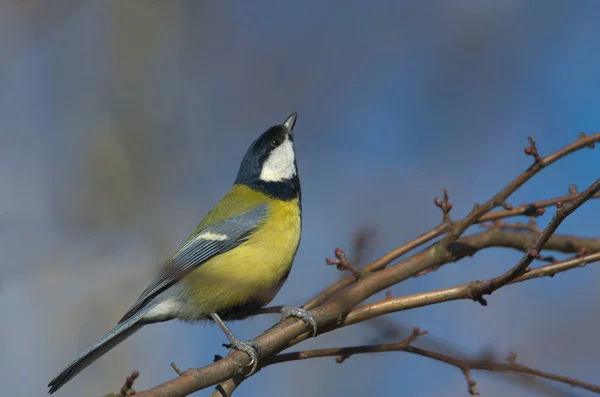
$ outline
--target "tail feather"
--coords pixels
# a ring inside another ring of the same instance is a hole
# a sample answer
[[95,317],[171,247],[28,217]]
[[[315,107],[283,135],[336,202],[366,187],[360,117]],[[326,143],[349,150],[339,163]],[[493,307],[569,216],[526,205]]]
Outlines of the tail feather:
[[137,331],[143,326],[139,321],[142,317],[142,313],[137,313],[139,314],[116,326],[104,336],[90,347],[71,363],[58,375],[48,384],[50,394],[55,392],[72,378],[103,355]]

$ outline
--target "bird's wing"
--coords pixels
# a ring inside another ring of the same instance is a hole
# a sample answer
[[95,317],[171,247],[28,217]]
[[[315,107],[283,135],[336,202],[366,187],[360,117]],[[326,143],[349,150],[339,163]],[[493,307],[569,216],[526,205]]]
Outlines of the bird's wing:
[[142,308],[151,300],[186,274],[212,257],[229,251],[248,239],[251,234],[264,219],[267,211],[267,204],[262,204],[241,215],[224,220],[208,227],[191,236],[165,264],[163,268],[119,322],[120,323],[128,319]]

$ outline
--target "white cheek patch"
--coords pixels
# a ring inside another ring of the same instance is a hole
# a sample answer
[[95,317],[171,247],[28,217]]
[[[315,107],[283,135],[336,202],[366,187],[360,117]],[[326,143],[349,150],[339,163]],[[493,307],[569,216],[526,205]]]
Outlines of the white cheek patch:
[[224,234],[215,233],[209,232],[205,232],[200,234],[196,237],[196,239],[200,239],[212,241],[224,241],[228,239],[228,236]]
[[285,141],[278,147],[273,150],[263,165],[260,176],[260,180],[267,182],[277,182],[292,179],[296,174],[296,169],[294,163],[295,159],[295,155],[292,141],[291,141],[286,137]]

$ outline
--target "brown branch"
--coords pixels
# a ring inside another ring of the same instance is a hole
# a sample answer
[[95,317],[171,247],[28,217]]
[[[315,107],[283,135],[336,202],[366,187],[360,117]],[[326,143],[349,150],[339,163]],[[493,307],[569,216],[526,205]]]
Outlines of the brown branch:
[[[341,327],[353,324],[385,314],[453,300],[470,299],[471,282],[457,287],[450,288],[388,300],[360,307],[351,311],[343,321],[329,326],[320,328],[319,333],[328,332]],[[600,239],[575,237],[567,235],[552,235],[545,248],[570,253],[580,253],[583,248],[593,253],[555,264],[534,269],[513,282],[520,282],[538,277],[552,276],[555,274],[600,260]],[[451,254],[445,261],[458,260],[466,256],[470,256],[483,249],[490,247],[509,247],[525,251],[538,238],[538,234],[530,233],[514,232],[503,230],[491,230],[463,237],[449,246],[449,250]],[[420,254],[423,260],[431,259],[425,251]],[[300,342],[306,337],[301,337],[291,341],[290,345]]]
[[[458,286],[420,293],[396,298],[388,299],[358,307],[352,310],[344,320],[341,326],[345,326],[358,323],[372,318],[391,313],[449,301],[465,299],[471,299],[471,291],[473,283],[467,283]],[[519,283],[536,278],[547,277],[552,277],[556,274],[580,267],[600,261],[600,252],[594,253],[553,264],[548,265],[533,269],[512,281],[508,285]],[[320,329],[320,332],[324,332],[330,329]]]
[[[452,258],[452,253],[449,249],[469,226],[478,221],[492,209],[503,204],[511,194],[542,169],[574,151],[587,147],[600,140],[600,133],[581,137],[573,143],[535,163],[484,204],[473,209],[463,220],[456,222],[439,243],[401,262],[389,267],[384,267],[397,257],[390,253],[364,269],[370,271],[369,266],[382,268],[379,271],[364,275],[357,283],[354,275],[349,287],[339,293],[326,303],[311,311],[320,329],[340,327],[344,322],[344,316],[355,306],[371,296],[436,264],[446,262]],[[233,351],[225,358],[202,368],[188,370],[177,378],[162,384],[150,390],[138,394],[143,397],[152,396],[183,396],[231,378],[241,373],[243,367],[249,364],[249,355],[239,351]],[[260,347],[259,359],[263,359],[279,352],[307,338],[309,334],[307,325],[299,319],[287,319],[253,339]],[[417,238],[422,242],[412,248],[431,240],[437,232],[431,231]],[[417,244],[413,241],[404,246]],[[439,226],[441,232],[444,226]]]
[[413,346],[409,346],[403,351],[440,361],[458,368],[463,372],[468,383],[470,395],[480,395],[475,389],[475,383],[469,376],[471,370],[481,370],[493,372],[509,372],[529,375],[554,381],[591,391],[596,393],[600,393],[600,386],[588,383],[571,378],[542,371],[514,362],[503,363],[494,361],[487,359],[473,359],[457,358]]
[[529,136],[531,152],[535,152],[535,163],[483,205],[476,206],[463,220],[458,222],[438,244],[442,249],[447,248],[449,244],[456,240],[470,226],[476,222],[484,215],[496,207],[503,205],[509,196],[542,169],[571,153],[591,145],[595,142],[600,141],[600,133],[589,136],[581,135],[576,141],[553,153],[546,157],[542,158],[537,154],[537,148],[534,141]]
[[[373,272],[383,268],[395,259],[432,240],[437,237],[441,236],[447,229],[447,225],[441,224],[435,228],[400,246],[380,258],[364,268],[362,272]],[[321,292],[318,296],[306,303],[303,307],[308,310],[312,309],[324,303],[338,292],[355,283],[359,279],[355,276],[349,276],[339,281]]]
[[470,375],[470,370],[484,370],[494,372],[510,372],[530,375],[563,383],[574,387],[578,387],[595,392],[600,394],[600,386],[594,385],[571,378],[545,372],[516,363],[516,353],[511,353],[507,359],[508,363],[497,362],[487,358],[471,359],[462,357],[460,358],[413,346],[411,344],[428,332],[421,332],[418,328],[414,328],[412,335],[400,342],[394,343],[367,345],[337,348],[330,348],[310,350],[280,354],[267,358],[261,363],[261,368],[276,364],[314,358],[331,357],[336,357],[336,362],[341,363],[351,356],[357,354],[376,353],[398,351],[402,351],[430,358],[459,368],[463,373],[468,384],[471,395],[479,395],[475,388],[476,384]]
[[[353,304],[360,302],[378,292],[408,278],[417,273],[433,266],[437,266],[452,260],[456,260],[466,255],[471,255],[477,251],[467,244],[462,244],[456,242],[448,245],[446,250],[443,246],[437,244],[426,250],[416,254],[404,261],[363,278],[359,284],[355,285],[343,292],[335,299],[321,308],[321,312],[325,312],[330,316],[335,320],[344,314],[345,308]],[[466,236],[463,241],[475,240],[483,234]],[[455,251],[462,251],[457,256]],[[487,235],[486,238],[491,238],[491,235]],[[292,342],[296,343],[297,339]]]
[[561,202],[557,203],[557,211],[545,229],[540,235],[527,254],[523,256],[515,266],[505,273],[488,281],[474,283],[472,287],[472,298],[484,305],[488,305],[482,295],[490,295],[498,289],[514,280],[525,273],[530,264],[538,257],[541,251],[552,235],[564,220],[578,208],[600,191],[600,178],[589,187],[575,199],[566,205]]
[[[529,222],[527,223],[515,222],[517,223],[510,223],[504,222],[500,220],[495,221],[489,224],[484,224],[481,226],[489,229],[496,228],[503,229],[516,230],[520,230],[529,231],[536,234],[541,234],[543,231],[538,227],[534,217],[530,217]],[[539,253],[535,259],[542,261],[553,263],[558,262],[558,261],[554,256],[550,256]]]
[[535,217],[529,217],[528,223],[517,222],[513,223],[505,222],[502,220],[496,220],[490,223],[482,224],[481,223],[481,227],[488,229],[493,229],[493,228],[514,230],[531,231],[529,232],[541,234],[542,230],[538,227],[536,222]]
[[[524,374],[512,374],[509,372],[494,372],[498,375],[502,375],[503,379],[522,387],[531,389],[539,394],[560,397],[565,397],[564,393],[559,389],[560,383],[552,384],[544,382],[544,379]],[[402,335],[407,333],[410,327],[398,323],[385,316],[381,316],[372,319],[364,323],[377,331],[377,336],[373,339],[371,343],[383,343],[387,340],[392,339],[397,339]],[[463,360],[467,358],[461,351],[454,347],[446,341],[441,341],[430,335],[424,340],[419,340],[420,348],[436,352]],[[498,361],[493,353],[487,350],[485,350],[473,357],[479,360],[486,359],[489,361]],[[510,363],[515,363],[517,356],[515,352],[511,352],[505,360]]]
[[262,362],[260,366],[262,368],[275,364],[306,359],[324,357],[336,357],[336,362],[341,363],[353,355],[358,354],[375,353],[395,351],[402,351],[421,336],[426,335],[427,331],[421,331],[418,327],[414,327],[412,334],[408,338],[396,343],[365,345],[349,347],[333,348],[319,349],[280,354],[266,358]]
[[[547,207],[554,206],[559,202],[567,203],[578,197],[578,193],[571,193],[567,195],[553,198],[530,203],[526,203],[518,207],[516,207],[510,210],[500,210],[488,213],[480,218],[478,222],[493,221],[499,219],[504,219],[509,217],[525,215],[526,216],[532,216],[536,217],[544,214]],[[596,194],[593,198],[597,199],[600,198],[600,194]]]
[[[500,229],[493,229],[484,232],[476,233],[462,238],[449,246],[448,250],[450,253],[449,257],[439,262],[430,262],[430,268],[434,269],[443,265],[451,261],[457,261],[467,256],[471,256],[484,249],[496,247],[510,248],[525,252],[527,252],[531,246],[538,239],[538,234],[532,233],[526,233]],[[555,251],[578,255],[597,252],[600,252],[600,238],[587,238],[568,235],[562,235],[554,234],[550,239],[546,245],[546,250]],[[273,314],[280,313],[282,306],[273,306],[258,310],[255,314]],[[428,260],[424,252],[422,252],[424,260]]]
[[448,250],[449,245],[457,240],[466,229],[495,207],[502,205],[511,194],[542,169],[568,154],[586,147],[595,142],[600,140],[600,133],[591,136],[581,137],[573,143],[538,161],[484,204],[476,207],[462,220],[456,223],[438,243],[421,254],[417,254],[410,258],[391,267],[386,268],[371,276],[362,278],[360,283],[343,291],[335,298],[323,307],[323,312],[327,307],[330,315],[322,320],[329,322],[337,318],[333,316],[334,312],[338,317],[349,310],[353,306],[376,293],[417,274],[429,268],[428,261],[422,256],[433,257],[433,262],[440,263],[451,254]]
[[[441,224],[416,238],[394,249],[369,265],[362,270],[365,272],[374,272],[382,269],[394,260],[428,242],[442,235],[447,231],[458,223],[454,221],[451,225]],[[545,208],[556,205],[559,202],[567,203],[576,198],[578,194],[567,195],[525,204],[509,210],[500,210],[488,213],[480,217],[476,223],[480,223],[508,218],[518,216],[539,216],[545,214]],[[358,279],[354,276],[348,276],[327,288],[318,295],[303,306],[306,309],[310,310],[324,303],[337,293],[355,283]],[[600,199],[600,194],[596,194],[593,198]]]

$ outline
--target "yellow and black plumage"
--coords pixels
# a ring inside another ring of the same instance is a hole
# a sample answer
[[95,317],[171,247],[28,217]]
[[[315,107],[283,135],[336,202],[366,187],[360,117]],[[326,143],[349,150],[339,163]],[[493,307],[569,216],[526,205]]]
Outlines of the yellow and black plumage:
[[[295,112],[282,124],[271,127],[253,142],[243,158],[237,177],[232,188],[205,217],[187,240],[165,264],[150,284],[115,327],[68,366],[49,384],[51,394],[87,366],[146,324],[176,319],[187,321],[214,320],[225,332],[233,346],[248,353],[251,357],[254,371],[258,355],[251,344],[239,340],[228,330],[223,321],[244,318],[266,305],[273,299],[288,276],[299,245],[301,234],[301,192],[295,156],[293,131],[296,120]],[[294,308],[288,308],[285,313],[303,318],[316,329],[316,325],[308,312]]]

